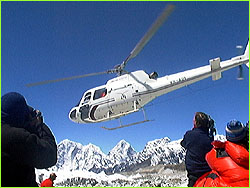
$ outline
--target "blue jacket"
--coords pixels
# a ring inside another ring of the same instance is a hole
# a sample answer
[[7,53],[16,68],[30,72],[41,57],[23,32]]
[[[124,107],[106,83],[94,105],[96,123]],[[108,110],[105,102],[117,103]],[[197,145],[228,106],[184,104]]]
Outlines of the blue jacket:
[[191,130],[186,132],[182,141],[181,140],[181,145],[187,150],[185,159],[186,169],[188,173],[189,174],[198,177],[211,170],[205,159],[205,155],[214,147],[210,144],[214,139],[214,137],[209,137],[208,130],[203,128],[194,128]]

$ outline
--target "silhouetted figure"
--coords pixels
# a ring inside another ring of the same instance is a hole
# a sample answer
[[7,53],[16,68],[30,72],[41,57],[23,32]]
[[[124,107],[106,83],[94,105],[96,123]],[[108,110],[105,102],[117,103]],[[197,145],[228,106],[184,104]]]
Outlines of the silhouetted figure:
[[8,186],[15,187],[31,187],[37,186],[35,174],[35,168],[41,169],[50,167],[56,164],[57,158],[57,147],[54,136],[48,127],[43,121],[43,118],[40,111],[34,109],[27,105],[25,98],[21,94],[14,92],[5,94],[1,98],[1,162],[1,185],[4,187]]

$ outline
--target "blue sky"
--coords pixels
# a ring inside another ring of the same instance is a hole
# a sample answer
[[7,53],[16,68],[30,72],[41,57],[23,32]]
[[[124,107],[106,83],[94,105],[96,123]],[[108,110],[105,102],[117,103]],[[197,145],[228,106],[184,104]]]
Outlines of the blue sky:
[[[128,141],[137,151],[141,151],[148,141],[168,136],[172,140],[181,139],[186,131],[192,128],[193,115],[197,111],[203,111],[211,115],[215,120],[219,134],[224,134],[224,129],[227,122],[232,119],[237,119],[245,123],[249,118],[249,72],[247,66],[242,67],[245,77],[243,81],[236,80],[237,68],[224,72],[222,80],[214,81],[209,78],[189,86],[167,94],[158,98],[145,107],[149,119],[153,119],[155,121],[113,131],[102,130],[100,126],[118,126],[118,120],[95,124],[75,124],[68,119],[68,114],[71,108],[76,105],[85,91],[91,88],[104,84],[117,75],[104,75],[27,88],[25,84],[34,82],[108,70],[123,61],[141,38],[168,2],[2,2],[2,30],[1,95],[11,91],[19,92],[24,95],[30,105],[42,111],[46,122],[52,130],[58,142],[68,139],[85,144],[91,143],[99,146],[106,153],[111,149],[122,139]],[[171,2],[177,6],[175,10],[139,55],[127,63],[127,71],[144,70],[148,72],[157,71],[160,77],[209,64],[209,59],[220,57],[223,61],[239,54],[235,45],[246,45],[249,34],[249,2]],[[122,118],[123,123],[139,121],[143,118],[142,111]]]

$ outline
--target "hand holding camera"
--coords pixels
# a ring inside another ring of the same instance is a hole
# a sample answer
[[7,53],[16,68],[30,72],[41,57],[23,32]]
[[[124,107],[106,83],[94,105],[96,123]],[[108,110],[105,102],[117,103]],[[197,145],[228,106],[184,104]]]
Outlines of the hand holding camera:
[[33,108],[29,106],[29,113],[30,111],[27,124],[26,128],[29,132],[37,134],[39,136],[41,132],[41,127],[43,123],[43,117],[41,112],[40,111]]
[[39,110],[32,109],[32,111],[30,111],[30,118],[29,119],[31,127],[32,125],[41,124],[43,123],[43,119],[42,114]]

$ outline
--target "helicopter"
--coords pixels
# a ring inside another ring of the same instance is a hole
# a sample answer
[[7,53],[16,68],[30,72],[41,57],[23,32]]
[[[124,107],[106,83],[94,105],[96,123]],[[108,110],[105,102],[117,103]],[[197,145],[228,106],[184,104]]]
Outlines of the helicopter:
[[156,32],[167,19],[176,7],[173,5],[167,5],[145,34],[123,62],[112,69],[102,72],[93,73],[70,77],[27,84],[28,87],[74,79],[105,74],[116,73],[118,76],[107,81],[106,84],[87,90],[83,95],[78,104],[71,109],[69,113],[69,119],[76,123],[95,123],[119,119],[123,116],[143,110],[144,120],[124,125],[120,122],[120,126],[111,128],[105,127],[101,127],[107,130],[113,130],[138,124],[147,122],[152,120],[147,119],[146,114],[143,107],[156,98],[160,96],[173,91],[189,85],[212,76],[212,80],[219,80],[222,76],[222,72],[238,66],[240,73],[239,80],[242,76],[242,65],[245,64],[249,67],[249,41],[246,47],[244,54],[232,58],[228,60],[222,61],[219,57],[214,59],[209,60],[209,64],[201,67],[161,77],[158,76],[157,72],[147,73],[143,70],[139,70],[132,72],[127,72],[125,68],[129,60],[136,57]]

